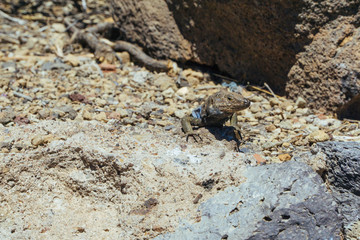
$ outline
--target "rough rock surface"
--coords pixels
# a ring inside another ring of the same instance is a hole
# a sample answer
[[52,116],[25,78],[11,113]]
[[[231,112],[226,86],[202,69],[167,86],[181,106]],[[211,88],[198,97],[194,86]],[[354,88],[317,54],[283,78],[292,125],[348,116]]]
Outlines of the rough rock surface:
[[196,197],[201,195],[197,202],[203,202],[216,192],[230,185],[238,185],[242,180],[241,172],[247,162],[255,162],[248,155],[231,151],[224,153],[225,143],[219,141],[203,146],[184,146],[185,141],[178,134],[174,135],[162,128],[150,129],[122,125],[113,120],[106,124],[96,121],[63,122],[59,121],[41,121],[37,123],[6,128],[0,125],[0,147],[11,149],[11,154],[0,153],[0,239],[148,239],[172,230],[178,223],[179,218],[196,217],[198,204],[193,202]]
[[341,117],[353,117],[360,120],[360,64],[360,30],[359,26],[360,22],[360,13],[354,17],[341,17],[324,26],[315,36],[311,44],[306,47],[304,52],[300,53],[296,63],[289,72],[289,80],[286,90],[290,97],[295,99],[300,96],[306,99],[310,107],[315,108],[325,107],[333,111],[337,111]]
[[359,223],[360,219],[360,142],[324,142],[317,144],[327,156],[326,162],[328,169],[326,176],[326,179],[330,184],[335,199],[339,204],[339,209],[345,220],[345,228],[346,232],[356,230],[358,235],[360,233],[359,229],[353,229],[352,225]]
[[247,180],[238,187],[230,187],[219,193],[201,205],[199,209],[201,213],[201,222],[192,224],[185,223],[175,232],[158,237],[157,239],[340,239],[341,218],[337,212],[337,205],[327,191],[320,177],[306,164],[291,161],[286,163],[247,168],[243,174]]
[[336,189],[341,190],[346,190],[360,197],[360,142],[324,142],[322,143],[317,143],[323,150],[328,157],[327,162],[329,169],[327,175],[327,179]]
[[185,61],[191,59],[191,46],[184,38],[181,34],[179,29],[168,10],[166,2],[162,0],[154,0],[150,1],[146,0],[135,1],[129,0],[124,1],[112,1],[113,16],[119,26],[121,33],[128,41],[135,42],[146,49],[150,53],[160,58],[168,58],[175,59],[179,61]]
[[[296,60],[296,54],[303,51],[304,46],[308,45],[321,27],[340,16],[353,16],[358,10],[359,0],[349,1],[345,0],[335,1],[324,0],[320,1],[305,0],[289,1],[249,1],[238,1],[234,0],[224,1],[187,0],[183,1],[174,0],[170,1],[159,1],[135,1],[112,0],[115,18],[126,38],[131,41],[138,43],[154,56],[159,57],[175,58],[177,60],[187,60],[211,66],[216,66],[220,70],[242,80],[249,80],[253,82],[268,82],[276,91],[284,92],[288,72]],[[191,45],[191,54],[189,54],[188,44],[183,42],[184,37]]]

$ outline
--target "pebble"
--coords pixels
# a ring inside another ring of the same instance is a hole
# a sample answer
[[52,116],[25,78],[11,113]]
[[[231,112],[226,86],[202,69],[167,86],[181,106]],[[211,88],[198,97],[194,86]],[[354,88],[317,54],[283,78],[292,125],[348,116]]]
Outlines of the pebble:
[[247,98],[252,102],[251,105],[254,105],[252,104],[256,102],[260,102],[264,99],[263,98],[257,95],[252,95]]
[[150,73],[146,71],[137,71],[139,72],[132,73],[133,77],[132,80],[137,83],[142,85],[145,84],[146,81],[149,77]]
[[253,113],[261,112],[262,111],[261,104],[262,103],[256,102],[254,103],[252,103],[250,107],[250,111]]
[[295,103],[295,107],[296,106],[299,108],[305,108],[307,104],[306,105],[306,101],[301,97],[298,97]]
[[101,113],[97,113],[94,117],[95,120],[102,121],[106,122],[107,121],[107,117],[105,112],[99,112]]
[[313,132],[308,136],[308,141],[311,143],[322,142],[330,140],[330,136],[324,131],[322,130],[318,130]]
[[80,65],[80,61],[78,57],[71,54],[69,54],[65,56],[64,59],[65,63],[67,63],[71,65],[73,67],[79,66]]
[[282,147],[287,148],[288,148],[292,145],[288,142],[284,142],[282,145]]
[[291,107],[293,103],[289,102],[291,101],[286,100],[284,101],[280,104],[281,109],[286,110],[290,105]]
[[5,125],[6,124],[12,121],[15,117],[15,113],[13,111],[9,110],[10,111],[4,111],[0,112],[0,123]]
[[293,128],[292,124],[290,120],[286,120],[282,121],[278,124],[280,128],[288,130],[294,129]]
[[55,138],[52,134],[48,134],[50,135],[36,135],[31,139],[31,143],[33,146],[38,147],[39,145],[43,145],[48,143],[56,139]]
[[55,30],[56,32],[61,33],[65,32],[66,30],[66,26],[65,28],[64,24],[60,23],[53,23],[51,26],[51,28]]
[[130,54],[127,52],[119,52],[116,54],[120,57],[121,61],[122,64],[126,64],[130,62]]
[[176,110],[174,113],[176,117],[180,119],[186,116],[188,111],[186,110]]
[[168,88],[168,89],[162,92],[162,95],[166,98],[172,98],[175,92],[174,91],[172,88]]
[[258,165],[262,165],[266,164],[266,160],[260,155],[258,154],[254,154],[253,156],[255,159]]
[[93,116],[89,111],[85,110],[82,112],[82,116],[84,120],[93,120]]
[[277,106],[281,104],[280,100],[277,98],[273,98],[275,97],[271,98],[270,97],[269,103],[271,107]]
[[128,117],[129,116],[129,112],[125,109],[121,108],[117,108],[119,109],[115,109],[117,110],[115,111],[119,113],[121,118]]
[[160,88],[160,90],[164,91],[171,87],[171,88],[175,88],[176,87],[174,82],[173,79],[164,73],[161,73],[156,77],[154,81],[154,85]]
[[328,127],[332,126],[336,128],[341,126],[341,121],[340,121],[336,119],[329,118],[327,119],[323,119],[315,118],[313,122],[313,126],[314,125],[322,127]]
[[286,153],[287,154],[282,154],[278,155],[279,160],[283,162],[291,160],[292,156]]
[[183,87],[179,89],[176,93],[176,94],[180,96],[184,96],[188,94],[189,92],[189,88],[187,87]]
[[273,124],[269,125],[264,128],[269,132],[271,132],[275,130],[276,128],[277,127]]
[[115,119],[120,120],[121,118],[121,114],[118,112],[111,112],[107,117],[107,119]]
[[107,101],[103,99],[99,98],[96,98],[95,100],[95,104],[101,107],[105,106],[107,103]]

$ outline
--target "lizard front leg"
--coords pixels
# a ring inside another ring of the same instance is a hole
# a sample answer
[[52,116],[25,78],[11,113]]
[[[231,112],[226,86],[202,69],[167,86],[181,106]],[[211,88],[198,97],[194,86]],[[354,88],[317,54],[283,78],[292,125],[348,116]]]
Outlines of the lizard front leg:
[[181,123],[182,127],[183,130],[186,135],[186,141],[188,141],[189,136],[192,136],[194,139],[196,143],[197,141],[195,135],[196,137],[197,135],[202,142],[202,139],[199,134],[196,134],[193,130],[192,124],[195,125],[201,125],[201,120],[199,119],[194,118],[190,116],[186,116],[181,119]]
[[237,115],[238,114],[234,113],[231,118],[230,121],[230,125],[235,128],[234,132],[236,139],[241,142],[243,139],[241,133],[240,128],[237,124]]

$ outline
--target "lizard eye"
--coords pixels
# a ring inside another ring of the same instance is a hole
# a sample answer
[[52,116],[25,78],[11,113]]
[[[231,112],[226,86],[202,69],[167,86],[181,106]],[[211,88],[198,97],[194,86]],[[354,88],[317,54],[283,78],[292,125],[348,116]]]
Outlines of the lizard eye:
[[232,99],[231,97],[227,97],[227,98],[230,102]]

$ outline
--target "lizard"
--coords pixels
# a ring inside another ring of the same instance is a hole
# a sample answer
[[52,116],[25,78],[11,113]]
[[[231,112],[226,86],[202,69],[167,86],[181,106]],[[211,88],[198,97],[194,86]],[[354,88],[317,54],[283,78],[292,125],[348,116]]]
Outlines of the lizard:
[[237,125],[237,112],[245,109],[250,106],[250,101],[244,97],[240,94],[233,92],[229,92],[225,90],[221,90],[216,93],[208,97],[202,105],[192,111],[191,115],[186,116],[181,119],[182,128],[186,135],[186,141],[188,141],[189,136],[192,136],[197,143],[195,136],[198,136],[200,140],[202,140],[199,134],[195,133],[192,126],[204,127],[209,126],[223,126],[230,118],[230,124],[234,129],[235,136],[239,141],[242,140],[240,129]]

